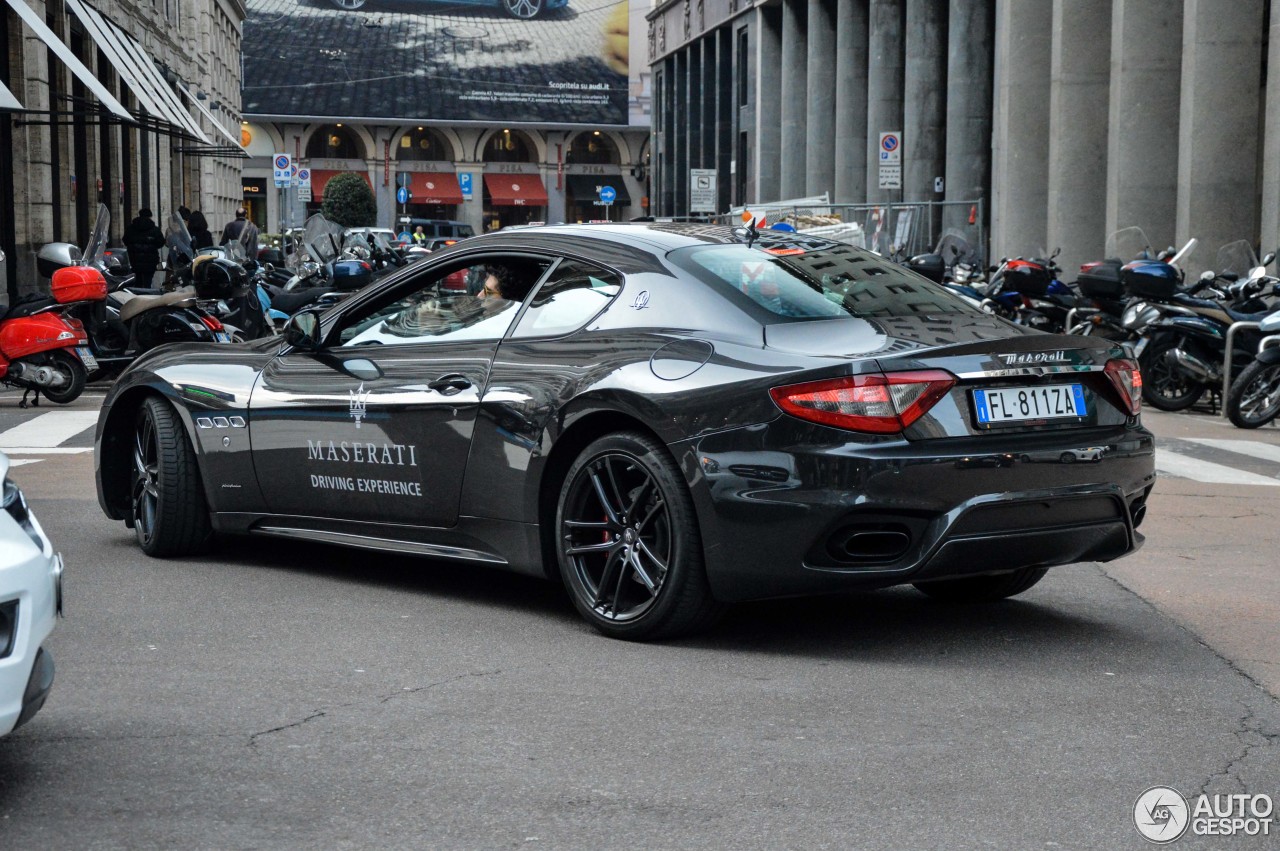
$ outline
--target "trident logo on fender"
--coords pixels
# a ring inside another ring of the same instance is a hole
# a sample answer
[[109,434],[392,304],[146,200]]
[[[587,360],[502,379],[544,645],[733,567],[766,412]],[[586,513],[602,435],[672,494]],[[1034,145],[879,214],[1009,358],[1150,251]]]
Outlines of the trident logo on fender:
[[367,400],[369,394],[361,383],[359,387],[355,390],[349,391],[350,401],[350,414],[355,423],[356,429],[360,428],[362,419],[366,417],[367,413]]

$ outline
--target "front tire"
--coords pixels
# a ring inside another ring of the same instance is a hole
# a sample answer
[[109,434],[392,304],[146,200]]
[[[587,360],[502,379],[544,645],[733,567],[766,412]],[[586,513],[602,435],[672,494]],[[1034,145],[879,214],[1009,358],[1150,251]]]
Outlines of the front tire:
[[915,588],[929,596],[942,601],[961,603],[992,602],[1022,593],[1038,583],[1046,574],[1048,569],[1041,567],[1027,567],[1009,573],[986,576],[979,576],[914,583]]
[[1231,385],[1226,404],[1226,411],[1232,423],[1240,428],[1250,429],[1257,428],[1275,420],[1280,411],[1280,363],[1265,364],[1254,360]]
[[365,5],[366,0],[329,0],[334,7],[344,11],[357,11]]
[[49,366],[62,377],[62,385],[58,388],[42,387],[41,392],[48,400],[58,404],[68,404],[80,396],[84,389],[87,379],[87,374],[82,361],[76,356],[62,350],[51,352]]
[[1140,367],[1143,378],[1142,398],[1144,402],[1161,411],[1180,411],[1191,407],[1202,397],[1205,388],[1180,372],[1166,361],[1165,354],[1178,346],[1181,341],[1178,337],[1168,334],[1162,334],[1153,338],[1140,357]]
[[633,640],[667,638],[707,628],[725,608],[713,599],[706,575],[699,529],[690,493],[677,465],[658,441],[640,432],[622,432],[600,438],[585,448],[570,468],[561,487],[555,519],[557,559],[562,577],[578,612],[599,631],[611,637]]
[[212,534],[208,512],[195,453],[174,409],[164,400],[151,396],[139,407],[135,421],[133,448],[132,522],[139,545],[146,554],[155,557],[185,556],[204,550]]

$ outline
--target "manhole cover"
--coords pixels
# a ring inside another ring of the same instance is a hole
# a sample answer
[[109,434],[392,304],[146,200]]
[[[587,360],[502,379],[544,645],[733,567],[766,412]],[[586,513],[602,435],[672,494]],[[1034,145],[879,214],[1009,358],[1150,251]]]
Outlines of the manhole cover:
[[442,31],[445,36],[455,39],[464,40],[471,40],[487,37],[488,32],[482,28],[466,26],[458,26],[456,27],[446,27]]

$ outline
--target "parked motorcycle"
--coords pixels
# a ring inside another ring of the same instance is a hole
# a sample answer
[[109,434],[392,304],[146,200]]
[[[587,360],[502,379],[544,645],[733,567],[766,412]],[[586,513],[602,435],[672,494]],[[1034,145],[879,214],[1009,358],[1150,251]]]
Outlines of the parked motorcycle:
[[[1260,320],[1259,333],[1262,337],[1257,354],[1252,362],[1240,372],[1232,382],[1224,405],[1226,413],[1234,425],[1240,428],[1254,429],[1275,421],[1280,412],[1280,309]],[[1280,279],[1265,276],[1266,261],[1274,259],[1274,255],[1268,255],[1263,264],[1251,271],[1251,277],[1262,280],[1275,292],[1280,292]]]
[[[1247,241],[1240,241],[1220,248],[1216,272],[1205,272],[1195,284],[1183,290],[1181,270],[1161,260],[1138,260],[1121,267],[1122,281],[1135,297],[1159,314],[1146,328],[1146,342],[1137,352],[1144,379],[1143,399],[1157,409],[1169,411],[1183,410],[1195,404],[1205,392],[1220,393],[1228,330],[1235,321],[1256,322],[1266,318],[1273,310],[1261,296],[1269,289],[1264,275],[1249,272],[1259,266]],[[1233,371],[1243,371],[1254,359],[1262,335],[1257,330],[1246,330],[1234,336],[1231,353]]]
[[[52,296],[46,297],[47,305],[84,329],[94,364],[90,371],[90,379],[114,376],[145,351],[168,342],[225,342],[229,339],[219,320],[198,308],[192,291],[181,290],[165,293],[152,289],[127,286],[132,277],[122,278],[112,289],[102,271],[110,223],[110,213],[105,205],[99,205],[97,217],[89,240],[83,252],[69,243],[50,243],[38,252],[37,263],[40,273],[51,278]],[[178,260],[172,247],[167,265],[174,265]]]
[[[28,408],[27,396],[34,392],[33,405],[38,405],[41,392],[51,401],[60,404],[70,403],[82,393],[89,372],[97,367],[87,345],[87,335],[81,325],[60,315],[57,311],[58,302],[41,297],[22,299],[12,305],[0,306],[0,383],[24,389],[19,408]],[[70,298],[78,295],[64,289],[55,292],[55,296]],[[0,262],[5,258],[0,251]]]

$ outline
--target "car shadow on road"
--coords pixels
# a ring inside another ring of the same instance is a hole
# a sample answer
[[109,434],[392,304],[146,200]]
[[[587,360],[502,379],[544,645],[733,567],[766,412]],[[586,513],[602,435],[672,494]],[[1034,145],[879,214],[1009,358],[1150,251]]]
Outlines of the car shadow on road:
[[[1148,639],[1128,621],[1119,620],[1120,607],[1070,599],[1065,608],[1059,594],[1042,603],[1044,592],[1037,588],[1022,598],[987,604],[962,605],[939,603],[909,588],[739,604],[729,608],[723,619],[707,633],[662,643],[671,648],[775,654],[921,664],[953,664],[962,656],[981,664],[1007,664],[1007,657],[1027,653],[1042,665],[1043,653],[1104,654],[1118,644],[1130,649]],[[580,619],[560,584],[491,568],[342,549],[317,544],[246,538],[221,540],[215,559],[251,568],[292,571],[333,580],[400,590],[492,609],[518,610],[549,618],[551,628],[569,627],[591,637],[595,632]]]

